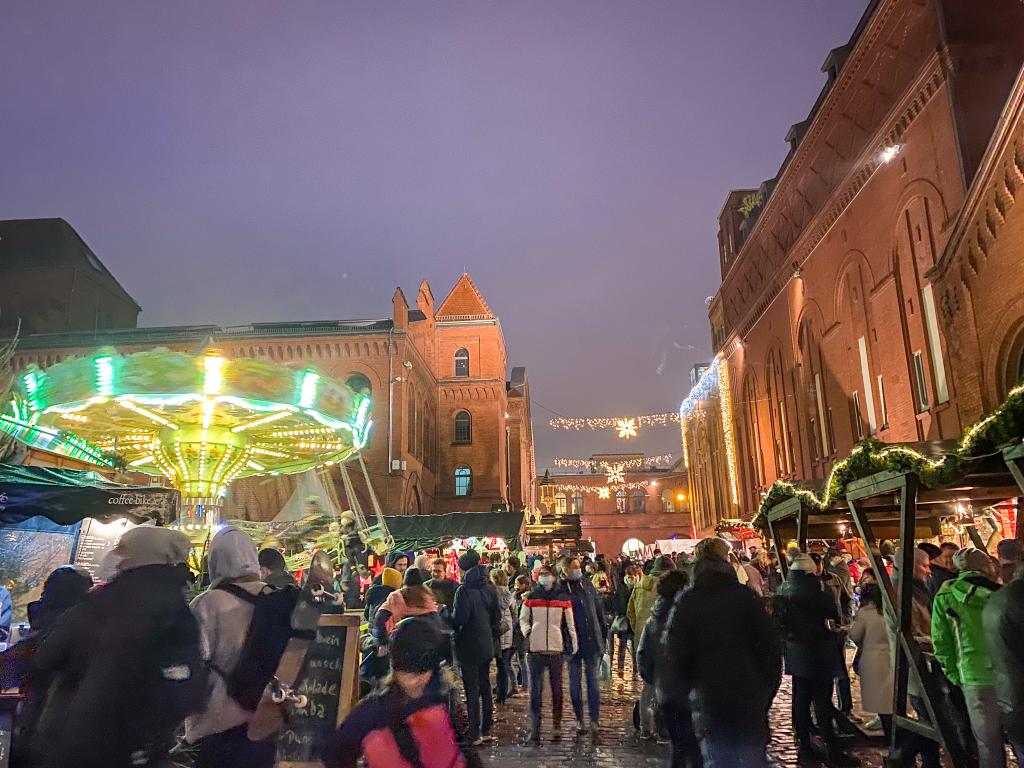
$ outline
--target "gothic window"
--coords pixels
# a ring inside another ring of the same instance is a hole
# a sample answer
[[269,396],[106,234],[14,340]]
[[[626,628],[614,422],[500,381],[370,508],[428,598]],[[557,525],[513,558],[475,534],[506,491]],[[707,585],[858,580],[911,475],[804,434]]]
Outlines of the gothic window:
[[463,410],[458,412],[455,416],[454,421],[454,442],[459,443],[470,443],[472,440],[472,419],[471,414],[467,411]]
[[354,373],[347,378],[345,383],[353,392],[371,397],[372,391],[371,383],[368,378],[364,375],[360,373]]
[[472,491],[472,472],[469,466],[460,466],[455,469],[454,479],[455,481],[455,496],[460,497],[467,497],[471,495]]
[[454,375],[457,377],[469,377],[469,353],[465,348],[461,348],[454,354],[454,365],[455,371]]

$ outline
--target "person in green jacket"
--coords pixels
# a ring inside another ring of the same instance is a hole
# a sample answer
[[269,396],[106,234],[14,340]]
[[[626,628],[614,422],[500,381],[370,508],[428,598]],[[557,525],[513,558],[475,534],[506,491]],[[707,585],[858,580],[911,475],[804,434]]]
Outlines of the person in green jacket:
[[1001,586],[995,581],[996,569],[992,558],[982,550],[971,547],[957,551],[953,562],[959,571],[957,578],[942,585],[935,597],[932,608],[932,638],[935,656],[949,680],[962,688],[966,700],[971,727],[978,744],[979,768],[1005,768],[1005,752],[992,663],[985,634],[982,615],[987,602]]

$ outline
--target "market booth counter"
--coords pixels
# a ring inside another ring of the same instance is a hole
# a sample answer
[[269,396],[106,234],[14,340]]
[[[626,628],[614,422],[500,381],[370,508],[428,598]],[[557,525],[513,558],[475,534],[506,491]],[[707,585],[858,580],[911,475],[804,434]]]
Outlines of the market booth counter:
[[471,512],[427,515],[388,516],[384,518],[395,543],[395,551],[414,552],[436,550],[445,555],[450,562],[468,548],[482,549],[494,551],[518,551],[528,543],[523,512]]

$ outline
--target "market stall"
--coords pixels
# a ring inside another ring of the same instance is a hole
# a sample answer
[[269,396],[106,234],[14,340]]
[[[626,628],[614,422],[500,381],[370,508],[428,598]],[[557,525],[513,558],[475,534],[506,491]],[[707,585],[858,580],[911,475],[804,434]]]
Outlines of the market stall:
[[[945,532],[962,528],[976,548],[987,549],[979,529],[981,521],[1007,515],[999,509],[1013,511],[1011,531],[1018,541],[1024,540],[1024,529],[1019,523],[1024,490],[1024,387],[1017,387],[998,411],[967,430],[957,445],[887,445],[872,440],[859,444],[846,459],[836,463],[820,494],[780,481],[767,492],[755,524],[768,532],[784,569],[786,544],[792,540],[803,549],[810,538],[835,538],[838,532],[856,530],[881,585],[884,611],[896,630],[894,705],[894,738],[899,730],[911,731],[941,743],[956,766],[968,764],[968,755],[947,712],[939,682],[930,672],[929,658],[911,631],[912,579],[901,579],[897,591],[882,560],[881,545],[884,539],[897,544],[900,555],[896,567],[903,573],[912,573],[915,542],[939,537]],[[920,691],[931,725],[908,716],[907,689],[911,677]]]
[[0,580],[11,589],[15,623],[25,620],[27,603],[36,599],[47,575],[60,565],[75,563],[95,574],[101,557],[113,547],[123,531],[132,526],[143,523],[167,524],[176,518],[180,504],[180,494],[172,488],[127,486],[109,482],[95,472],[0,464]]

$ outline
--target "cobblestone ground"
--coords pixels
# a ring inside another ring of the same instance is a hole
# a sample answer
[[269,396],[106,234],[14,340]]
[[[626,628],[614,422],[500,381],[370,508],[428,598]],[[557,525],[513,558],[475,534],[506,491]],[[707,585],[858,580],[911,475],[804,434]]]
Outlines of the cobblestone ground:
[[[601,683],[603,729],[596,744],[588,737],[576,737],[566,678],[565,705],[562,739],[556,742],[551,740],[550,693],[545,689],[544,739],[540,747],[525,745],[530,720],[527,695],[523,694],[496,710],[499,720],[493,729],[497,742],[485,748],[482,753],[489,768],[577,768],[662,768],[667,765],[668,746],[640,740],[632,726],[633,701],[638,700],[642,683],[633,681],[628,666],[624,680],[615,674],[612,680]],[[789,678],[785,679],[770,716],[772,732],[769,754],[775,766],[797,766],[791,713]],[[880,768],[886,751],[882,744],[859,747],[855,750],[865,768]]]

